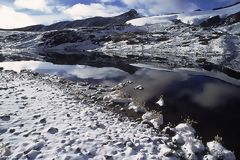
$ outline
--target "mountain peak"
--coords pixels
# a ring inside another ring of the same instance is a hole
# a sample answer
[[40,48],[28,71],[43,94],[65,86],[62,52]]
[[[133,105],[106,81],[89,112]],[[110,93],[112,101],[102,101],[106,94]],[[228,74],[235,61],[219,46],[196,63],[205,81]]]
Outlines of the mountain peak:
[[138,13],[135,9],[134,9],[129,10],[127,13],[139,14]]
[[129,11],[124,13],[121,15],[118,16],[128,16],[134,18],[138,18],[142,16],[134,9],[132,9],[130,10]]

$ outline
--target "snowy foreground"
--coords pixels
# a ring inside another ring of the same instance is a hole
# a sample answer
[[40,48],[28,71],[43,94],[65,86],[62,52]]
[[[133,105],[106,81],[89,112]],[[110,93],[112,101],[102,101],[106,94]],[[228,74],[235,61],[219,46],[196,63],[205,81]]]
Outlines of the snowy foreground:
[[[72,83],[59,78],[55,76],[41,75],[32,73],[25,71],[18,74],[12,71],[0,71],[0,159],[66,159],[75,159],[79,160],[84,159],[135,159],[199,159],[214,160],[219,158],[228,160],[235,159],[233,153],[225,149],[221,144],[216,141],[209,142],[206,146],[199,140],[195,138],[195,130],[188,124],[180,124],[174,128],[167,127],[160,132],[150,126],[146,123],[135,121],[131,121],[127,118],[122,117],[111,112],[103,106],[99,105],[97,101],[88,100],[82,93],[88,90],[89,86],[79,83]],[[148,112],[142,117],[152,123],[156,123],[151,118],[151,113]]]

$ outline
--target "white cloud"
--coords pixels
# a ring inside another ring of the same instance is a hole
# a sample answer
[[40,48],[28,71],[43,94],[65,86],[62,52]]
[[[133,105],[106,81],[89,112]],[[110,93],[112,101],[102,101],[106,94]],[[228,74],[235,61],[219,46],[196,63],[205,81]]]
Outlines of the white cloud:
[[153,0],[122,0],[122,2],[128,6],[130,8],[140,9],[143,10],[144,8],[144,12],[141,13],[145,15],[151,14],[149,15],[154,15],[163,13],[178,12],[189,11],[193,10],[198,9],[197,5],[196,5],[189,0],[157,0],[159,1]]
[[83,4],[79,3],[63,11],[64,13],[68,15],[73,19],[82,19],[91,17],[98,16],[108,17],[117,15],[123,12],[124,11],[120,8],[116,6],[102,4],[96,3],[92,3],[88,5],[87,4]]
[[32,18],[37,20],[38,24],[50,25],[54,23],[62,21],[69,20],[69,17],[66,15],[62,13],[56,13],[58,14],[43,15],[36,15],[32,16]]
[[9,7],[2,5],[0,5],[0,28],[8,29],[11,28],[25,27],[25,26],[37,24],[33,18],[32,17],[28,15],[23,13],[17,12],[13,9]]
[[115,2],[115,0],[100,0],[101,3],[111,3]]
[[51,13],[52,12],[50,6],[49,8],[47,0],[15,0],[14,5],[18,8],[24,9],[28,9],[35,10],[47,13]]

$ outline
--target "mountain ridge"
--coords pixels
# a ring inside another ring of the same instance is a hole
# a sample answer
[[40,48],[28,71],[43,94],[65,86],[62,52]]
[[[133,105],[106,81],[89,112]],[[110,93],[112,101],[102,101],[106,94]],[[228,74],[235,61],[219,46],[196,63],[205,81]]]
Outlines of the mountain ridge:
[[132,19],[138,18],[142,17],[141,16],[136,10],[132,9],[127,12],[124,13],[117,16],[111,17],[98,17],[100,16],[85,19],[81,20],[67,21],[63,21],[59,22],[49,25],[44,25],[40,24],[23,27],[19,28],[9,29],[0,29],[0,30],[11,31],[35,31],[33,32],[39,31],[43,31],[60,30],[68,28],[88,27],[104,27],[116,25],[122,25],[126,22]]
[[[114,17],[100,17],[98,16],[90,18],[80,20],[68,21],[62,21],[48,25],[38,24],[19,28],[9,29],[0,29],[0,30],[7,31],[22,31],[39,32],[57,30],[61,30],[69,28],[90,27],[106,27],[120,25],[129,24],[128,21],[129,21],[143,17],[134,9],[129,10],[129,11]],[[210,27],[220,25],[226,25],[235,23],[240,21],[240,9],[239,12],[234,13],[229,15],[225,17],[222,17],[218,15],[214,15],[207,18],[201,22],[200,21],[197,25],[204,27]],[[239,2],[226,6],[215,8],[212,9],[207,11],[196,10],[195,12],[197,13],[204,12],[218,11],[233,7],[239,5],[240,5],[240,2]],[[187,22],[185,22],[181,20],[181,22],[185,23]],[[171,17],[171,21],[173,21],[174,17],[173,20]],[[150,18],[149,21],[152,17],[148,17]],[[167,15],[164,16],[168,16],[168,13]],[[186,13],[181,13],[184,14]],[[172,14],[175,15],[177,14]]]

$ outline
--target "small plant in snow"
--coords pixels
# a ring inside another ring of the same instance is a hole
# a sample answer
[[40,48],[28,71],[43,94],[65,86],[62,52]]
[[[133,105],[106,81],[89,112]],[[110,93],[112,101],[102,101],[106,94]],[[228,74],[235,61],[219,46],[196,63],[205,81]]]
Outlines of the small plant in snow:
[[222,143],[222,139],[223,141],[222,137],[221,137],[217,135],[214,137],[214,140],[219,143]]
[[141,54],[143,57],[144,53],[144,44],[142,44],[141,47]]
[[2,144],[0,147],[0,157],[7,156],[9,156],[11,153],[10,147],[5,144]]
[[193,124],[197,124],[197,122],[193,120],[188,117],[185,119],[184,118],[184,122],[189,125],[192,126]]
[[171,122],[168,122],[167,126],[171,128],[174,126]]

